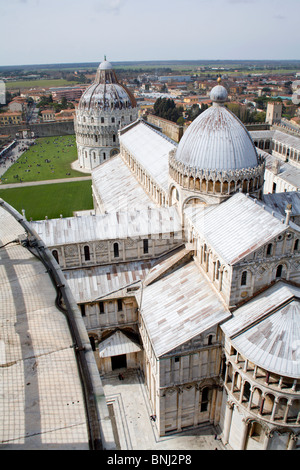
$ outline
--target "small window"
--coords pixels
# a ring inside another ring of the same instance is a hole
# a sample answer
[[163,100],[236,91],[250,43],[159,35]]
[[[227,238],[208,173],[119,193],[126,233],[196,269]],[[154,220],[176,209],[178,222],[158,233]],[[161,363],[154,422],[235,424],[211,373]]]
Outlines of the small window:
[[119,257],[119,247],[118,243],[114,243],[113,247],[114,251],[114,256],[115,258]]
[[267,256],[271,256],[273,251],[273,246],[272,244],[268,244],[267,249],[267,253],[266,251]]
[[94,337],[89,337],[90,343],[93,351],[96,351],[96,346]]
[[80,308],[82,317],[85,317],[86,313],[85,315],[85,304],[80,304]]
[[177,363],[178,363],[180,359],[177,355],[174,359],[174,362]]
[[53,256],[58,264],[59,264],[59,259],[58,252],[57,250],[53,250],[52,253]]
[[99,308],[100,314],[104,314],[105,313],[104,308],[104,303],[105,302],[101,301],[99,303]]
[[208,403],[209,393],[209,389],[207,387],[202,390],[201,404],[200,409],[201,412],[204,412],[208,410]]
[[115,123],[115,118],[113,116],[111,119],[112,124],[113,123]]
[[85,261],[89,261],[90,259],[90,251],[89,246],[84,246],[84,253]]
[[148,254],[149,250],[149,246],[148,239],[144,239],[143,242],[143,250],[144,254]]
[[299,239],[296,239],[294,243],[294,251],[298,251],[299,249]]
[[209,335],[208,338],[208,345],[212,345],[212,343],[213,335]]
[[113,141],[115,144],[116,141],[116,137],[114,133],[113,135]]
[[104,123],[104,117],[101,117],[101,123]]
[[241,281],[241,286],[245,286],[247,283],[247,271],[243,271],[245,272],[242,272]]
[[103,160],[106,160],[106,153],[103,153]]
[[280,264],[277,268],[276,273],[276,279],[281,278],[282,274],[282,270],[283,266],[281,265]]
[[122,299],[118,299],[117,301],[118,307],[118,311],[122,311],[123,310]]

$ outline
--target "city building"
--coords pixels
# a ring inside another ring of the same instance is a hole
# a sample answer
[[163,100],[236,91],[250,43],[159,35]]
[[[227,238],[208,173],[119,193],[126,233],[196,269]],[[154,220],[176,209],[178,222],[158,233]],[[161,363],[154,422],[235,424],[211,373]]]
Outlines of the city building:
[[41,111],[42,121],[44,122],[48,122],[55,121],[55,110],[53,109],[46,109]]
[[[178,143],[165,136],[156,127],[140,119],[121,127],[118,133],[120,148],[91,172],[95,214],[32,222],[31,226],[49,248],[62,270],[81,312],[101,375],[135,367],[142,370],[158,436],[164,436],[208,423],[216,427],[224,445],[231,450],[299,449],[300,419],[299,319],[300,315],[300,227],[296,223],[299,204],[293,197],[280,203],[269,198],[263,200],[266,157],[270,157],[277,134],[268,135],[269,148],[256,147],[248,130],[224,105],[228,98],[226,89],[219,83],[211,91],[212,106],[195,119]],[[111,66],[105,62],[99,66],[95,83],[83,98],[77,113],[77,135],[81,165],[92,169],[93,154],[84,155],[89,149],[99,157],[98,148],[91,146],[90,136],[83,140],[83,130],[96,137],[93,119],[112,118],[116,101],[112,99],[110,109],[99,111],[92,98],[103,96],[105,82],[115,80]],[[293,160],[293,168],[299,169],[298,157]],[[129,106],[127,118],[134,108]]]
[[267,105],[266,120],[266,122],[272,125],[272,124],[277,123],[281,121],[282,111],[282,102],[269,101]]
[[81,97],[86,88],[87,87],[81,86],[75,86],[71,87],[67,87],[49,88],[49,92],[51,93],[53,100],[57,101],[61,101],[63,99],[61,98],[65,98],[69,101],[72,101],[79,100]]
[[99,66],[96,75],[94,83],[85,91],[81,97],[76,111],[76,115],[74,123],[78,153],[79,166],[90,171],[113,156],[119,153],[119,143],[118,130],[131,122],[134,122],[138,116],[138,111],[136,101],[134,97],[129,90],[119,83],[116,75],[111,64],[105,59]]
[[10,111],[8,112],[0,113],[0,125],[4,126],[20,124],[22,121],[22,112],[17,111],[17,112]]

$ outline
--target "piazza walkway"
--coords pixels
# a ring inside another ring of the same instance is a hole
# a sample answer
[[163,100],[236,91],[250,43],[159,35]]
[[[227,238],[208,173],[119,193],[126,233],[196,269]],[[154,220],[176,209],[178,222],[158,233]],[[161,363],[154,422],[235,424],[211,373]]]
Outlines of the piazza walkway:
[[101,377],[113,426],[117,431],[116,439],[118,448],[122,450],[190,450],[226,450],[220,439],[215,440],[216,429],[211,425],[205,425],[179,433],[161,437],[158,436],[155,425],[149,418],[152,413],[147,395],[147,391],[139,371],[122,369],[124,380],[119,380],[118,376],[119,370]]

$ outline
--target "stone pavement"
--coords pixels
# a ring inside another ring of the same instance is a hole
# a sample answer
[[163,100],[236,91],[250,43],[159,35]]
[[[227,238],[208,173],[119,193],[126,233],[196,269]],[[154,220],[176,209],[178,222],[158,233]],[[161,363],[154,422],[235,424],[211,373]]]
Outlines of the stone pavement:
[[140,372],[136,370],[131,370],[121,369],[124,378],[121,382],[118,377],[119,370],[107,375],[101,377],[106,397],[114,428],[118,427],[116,437],[118,448],[124,450],[224,450],[225,448],[220,440],[215,440],[216,430],[212,425],[207,424],[194,429],[187,430],[181,433],[171,434],[167,436],[159,437],[155,425],[150,419],[152,412],[149,401],[147,397],[147,391]]

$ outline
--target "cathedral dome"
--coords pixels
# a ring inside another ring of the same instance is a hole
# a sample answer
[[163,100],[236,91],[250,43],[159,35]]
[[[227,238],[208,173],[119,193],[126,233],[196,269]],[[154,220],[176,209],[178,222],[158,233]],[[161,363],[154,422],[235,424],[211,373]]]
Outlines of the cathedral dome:
[[136,101],[131,92],[118,82],[116,75],[110,62],[105,59],[99,66],[96,74],[94,83],[84,92],[80,100],[78,108],[81,111],[90,111],[96,113],[103,110],[125,109],[136,108]]
[[224,87],[219,84],[211,90],[210,96],[214,104],[196,118],[184,134],[178,146],[175,158],[180,163],[198,170],[220,170],[232,171],[258,167],[259,161],[255,147],[248,131],[238,118],[226,108],[222,105],[227,101],[228,96],[227,91]]

